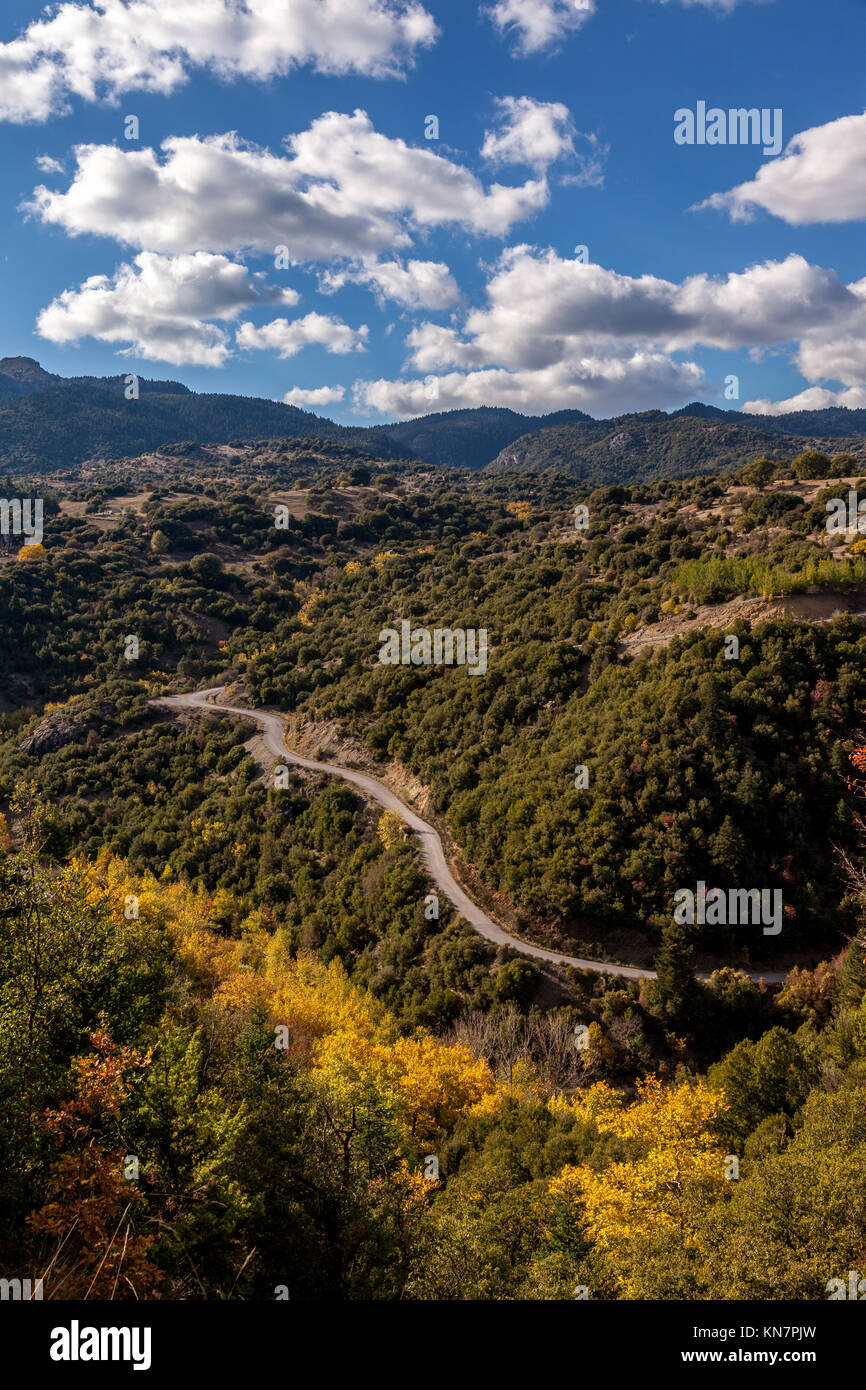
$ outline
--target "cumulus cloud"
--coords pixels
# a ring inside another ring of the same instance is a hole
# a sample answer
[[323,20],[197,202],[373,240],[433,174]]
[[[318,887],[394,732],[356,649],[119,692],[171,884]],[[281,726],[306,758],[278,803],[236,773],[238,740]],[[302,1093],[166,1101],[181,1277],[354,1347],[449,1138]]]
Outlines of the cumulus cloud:
[[397,259],[381,262],[360,263],[337,271],[328,271],[321,277],[320,290],[325,293],[333,293],[349,282],[370,286],[381,302],[391,301],[410,309],[425,308],[435,310],[449,308],[459,300],[459,289],[447,265],[442,262],[411,260],[406,264]]
[[116,0],[72,1],[30,24],[14,40],[0,45],[0,119],[16,122],[41,121],[70,110],[70,99],[115,101],[130,90],[168,94],[184,83],[194,69],[208,69],[225,78],[268,79],[304,66],[326,74],[360,74],[379,78],[400,75],[412,62],[417,50],[433,43],[438,33],[434,20],[417,0],[279,0]]
[[553,47],[582,26],[596,11],[595,0],[496,0],[490,7],[482,7],[501,34],[514,38],[514,51],[522,57]]
[[39,335],[55,343],[75,343],[88,336],[108,343],[124,343],[123,354],[178,364],[220,366],[232,352],[226,332],[210,320],[230,320],[253,305],[297,303],[297,292],[267,287],[261,275],[252,275],[246,267],[223,256],[200,252],[172,257],[146,252],[139,254],[132,264],[122,264],[112,276],[94,274],[77,289],[66,290],[41,312],[36,323]]
[[[866,278],[847,285],[833,315],[808,328],[799,336],[794,359],[800,373],[812,384],[794,396],[777,402],[761,398],[747,402],[742,409],[754,414],[779,414],[791,411],[839,406],[866,408]],[[842,383],[831,387],[825,383]]]
[[866,387],[854,387],[839,391],[835,391],[818,387],[810,387],[792,397],[774,402],[767,399],[758,399],[746,402],[743,406],[744,412],[759,415],[780,415],[798,411],[823,409],[831,407],[844,407],[852,409],[866,409]]
[[725,192],[715,193],[697,207],[726,210],[733,221],[747,221],[759,210],[764,210],[794,226],[815,223],[838,223],[863,219],[866,215],[866,114],[843,117],[823,125],[811,128],[794,137],[780,157],[762,165],[754,179]]
[[703,373],[694,363],[677,363],[662,353],[638,352],[625,356],[588,355],[537,369],[510,370],[495,368],[469,372],[450,372],[435,378],[435,397],[431,396],[431,384],[426,379],[358,381],[353,391],[354,408],[359,412],[406,418],[435,411],[482,406],[503,406],[526,413],[576,407],[600,415],[615,414],[623,411],[681,404],[692,397],[704,384]]
[[330,354],[342,354],[365,350],[369,329],[363,324],[356,331],[336,317],[312,312],[297,320],[278,318],[258,328],[250,322],[240,324],[235,335],[238,347],[254,349],[268,349],[276,352],[282,358],[293,357],[304,347],[313,344],[323,345]]
[[569,108],[560,102],[543,102],[527,96],[517,98],[508,96],[496,99],[498,115],[496,128],[486,131],[481,153],[485,159],[498,164],[526,164],[541,170],[560,158],[574,151],[574,127]]
[[36,157],[35,163],[40,170],[45,173],[56,173],[61,174],[65,173],[65,168],[62,162],[51,156],[45,155],[40,155]]
[[329,405],[342,400],[346,389],[342,386],[329,387],[323,386],[316,388],[307,388],[294,387],[285,394],[283,398],[284,403],[301,407]]
[[453,329],[426,323],[413,330],[406,341],[412,350],[412,365],[426,372],[446,366],[491,365],[533,368],[546,367],[570,355],[603,349],[616,342],[657,347],[669,352],[701,345],[726,349],[775,345],[801,336],[819,326],[839,324],[839,315],[859,310],[861,297],[840,283],[834,272],[813,266],[797,255],[717,278],[700,273],[677,283],[649,275],[630,277],[592,263],[586,264],[525,245],[506,250],[486,287],[487,306],[468,313],[462,335]]
[[486,306],[469,311],[461,328],[425,322],[415,326],[407,336],[408,368],[423,375],[414,380],[360,382],[355,395],[358,408],[402,415],[429,411],[429,378],[435,376],[439,410],[469,404],[509,404],[518,409],[542,410],[577,406],[593,413],[683,402],[704,385],[703,372],[692,362],[678,362],[672,354],[696,347],[759,351],[794,344],[800,369],[811,375],[832,375],[851,386],[866,384],[866,281],[844,286],[835,274],[793,255],[721,277],[699,274],[674,282],[650,275],[635,277],[520,245],[503,253],[486,286]]
[[286,245],[293,261],[370,258],[411,244],[413,233],[448,224],[482,235],[505,236],[514,224],[547,204],[550,190],[543,176],[513,187],[494,182],[488,188],[466,168],[430,151],[378,133],[364,111],[352,114],[324,113],[307,130],[286,139],[287,153],[281,156],[243,142],[233,132],[209,137],[171,137],[162,143],[162,157],[152,149],[125,151],[111,144],[76,147],[76,176],[64,192],[40,185],[25,208],[32,215],[71,234],[100,234],[139,248],[177,254],[189,251],[237,252],[248,249],[269,252]]

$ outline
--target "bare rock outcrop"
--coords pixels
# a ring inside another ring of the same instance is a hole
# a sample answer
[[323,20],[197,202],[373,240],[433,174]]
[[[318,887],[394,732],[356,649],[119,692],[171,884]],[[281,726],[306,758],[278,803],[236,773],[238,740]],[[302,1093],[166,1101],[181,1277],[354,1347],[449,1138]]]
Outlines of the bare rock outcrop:
[[40,722],[19,744],[18,752],[38,757],[68,744],[83,741],[90,730],[102,722],[108,713],[108,707],[102,704],[74,705],[53,711]]

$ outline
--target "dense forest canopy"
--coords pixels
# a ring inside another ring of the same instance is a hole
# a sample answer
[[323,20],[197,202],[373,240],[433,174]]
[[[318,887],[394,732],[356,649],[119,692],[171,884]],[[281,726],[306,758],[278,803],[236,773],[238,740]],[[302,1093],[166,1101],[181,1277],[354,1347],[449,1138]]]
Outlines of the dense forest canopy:
[[[258,444],[177,442],[147,457],[5,480],[6,496],[43,496],[45,533],[37,546],[0,539],[0,1093],[8,1122],[0,1142],[3,1271],[49,1270],[46,1297],[251,1298],[560,1298],[826,1298],[827,1281],[855,1266],[866,1235],[856,1180],[866,1144],[861,1101],[866,1056],[863,831],[866,571],[858,532],[828,533],[826,504],[860,486],[857,456],[792,449],[740,461],[734,474],[597,486],[562,476],[466,472],[362,454],[344,440],[273,438]],[[225,685],[234,702],[283,710],[301,752],[377,771],[434,820],[466,885],[517,937],[602,961],[655,965],[656,978],[630,979],[538,961],[481,939],[432,888],[416,841],[344,783],[295,770],[278,782],[272,756],[241,719],[165,711],[154,698],[207,685]],[[407,620],[413,627],[486,631],[487,670],[379,662],[380,630]],[[781,931],[711,921],[675,928],[674,894],[697,883],[781,892]]]

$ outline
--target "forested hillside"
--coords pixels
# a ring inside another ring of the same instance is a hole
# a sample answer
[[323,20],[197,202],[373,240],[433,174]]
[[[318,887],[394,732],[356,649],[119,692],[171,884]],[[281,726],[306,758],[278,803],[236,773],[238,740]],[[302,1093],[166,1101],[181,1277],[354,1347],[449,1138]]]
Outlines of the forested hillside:
[[[761,1016],[733,974],[716,985],[744,1025],[761,1029],[759,1041],[743,1040],[704,1076],[663,1068],[624,1091],[608,1083],[615,1038],[633,1057],[645,1005],[627,991],[588,995],[570,1009],[526,1014],[510,1004],[469,1012],[449,1037],[402,1028],[374,997],[261,911],[245,912],[242,898],[204,893],[172,875],[142,876],[104,853],[50,876],[41,868],[47,827],[26,791],[14,808],[23,844],[3,859],[0,1080],[6,1122],[0,1140],[3,1268],[45,1268],[46,1298],[570,1299],[579,1285],[594,1299],[824,1298],[831,1272],[856,1267],[866,1226],[858,1179],[866,1151],[862,1102],[866,1046],[862,969],[798,980]],[[575,1054],[573,1024],[592,1015],[588,1047]],[[344,828],[322,819],[320,844]],[[367,892],[381,897],[381,880],[367,873]]]
[[[563,477],[481,474],[372,459],[324,439],[295,451],[278,439],[258,449],[188,446],[46,480],[43,543],[0,547],[0,923],[1,1271],[46,1270],[46,1297],[405,1299],[594,1299],[825,1298],[827,1281],[855,1266],[866,1235],[855,1179],[866,1145],[860,1105],[866,1060],[863,795],[866,788],[866,560],[858,533],[827,533],[827,503],[861,483],[848,454],[750,461],[733,475],[596,487]],[[243,720],[154,706],[160,695],[211,686],[290,715],[290,739],[308,756],[374,771],[435,822],[467,890],[520,939],[603,961],[655,966],[658,978],[625,979],[536,960],[483,940],[432,889],[416,840],[348,785],[295,769],[278,778],[273,757]],[[778,889],[783,905],[778,935],[749,924],[674,924],[674,894],[697,883]],[[487,631],[487,670],[380,662],[381,630],[401,625]],[[33,495],[43,483],[19,474],[9,495]]]
[[138,397],[129,400],[127,376],[63,378],[43,370],[32,358],[0,358],[0,468],[45,472],[91,462],[126,460],[179,443],[232,445],[282,439],[287,446],[306,438],[325,440],[382,459],[415,459],[444,468],[517,472],[549,472],[591,483],[634,482],[735,470],[746,458],[764,456],[780,462],[810,448],[849,453],[866,461],[866,411],[835,408],[773,416],[752,415],[695,403],[670,414],[657,410],[596,420],[578,409],[526,416],[509,409],[488,407],[432,413],[396,423],[368,427],[340,425],[300,408],[254,397],[195,393],[179,382],[135,378]]
[[[688,477],[707,472],[732,473],[746,457],[764,456],[779,462],[811,447],[823,447],[835,433],[833,429],[817,441],[808,428],[800,436],[782,428],[766,429],[764,418],[737,414],[730,418],[726,412],[665,414],[659,410],[619,418],[541,428],[515,439],[488,464],[490,472],[549,472],[586,482],[605,483]],[[834,452],[849,452],[866,461],[860,423],[853,420],[844,442],[833,438]],[[859,416],[862,412],[835,412],[837,423],[839,415]],[[799,417],[783,417],[794,423]]]
[[403,422],[376,427],[376,431],[399,444],[403,452],[443,466],[480,469],[497,456],[503,448],[530,431],[562,424],[590,421],[591,417],[578,410],[562,411],[543,416],[528,416],[503,408],[482,407],[475,409],[434,413]]
[[[226,443],[275,437],[320,437],[343,441],[349,447],[364,448],[368,441],[368,431],[340,427],[298,408],[277,402],[224,394],[196,394],[175,383],[138,381],[139,398],[128,399],[126,378],[70,380],[7,400],[0,392],[0,468],[45,472],[69,467],[88,460],[132,458],[144,452],[184,441]],[[398,458],[404,451],[384,437],[369,441],[373,454]]]

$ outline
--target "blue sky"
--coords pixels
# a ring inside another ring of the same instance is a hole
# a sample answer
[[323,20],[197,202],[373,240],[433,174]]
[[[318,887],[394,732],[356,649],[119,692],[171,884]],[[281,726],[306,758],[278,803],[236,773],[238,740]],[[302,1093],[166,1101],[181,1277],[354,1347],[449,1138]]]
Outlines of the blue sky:
[[[31,355],[62,375],[130,372],[182,380],[195,389],[287,398],[337,420],[365,423],[462,406],[507,405],[527,413],[577,407],[599,416],[699,399],[759,412],[837,404],[866,407],[866,121],[862,54],[866,48],[864,0],[764,0],[332,0],[103,0],[42,13],[38,4],[7,0],[0,22],[0,100],[4,330],[0,353]],[[751,143],[677,144],[674,112],[709,107],[781,110],[782,143],[775,157]],[[138,120],[138,140],[124,138],[129,115]],[[738,397],[723,396],[730,376],[738,377]]]

